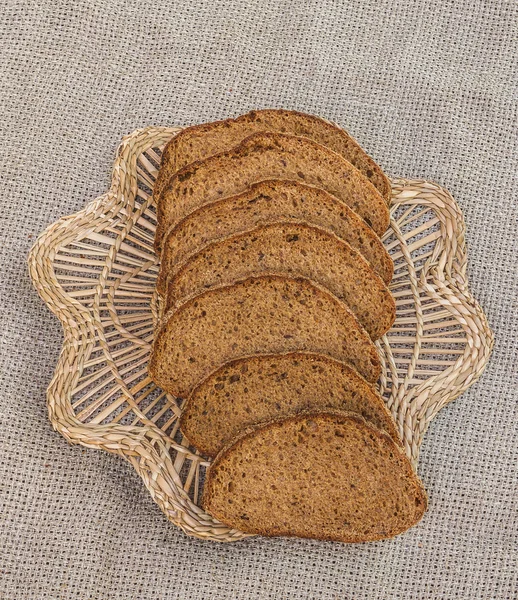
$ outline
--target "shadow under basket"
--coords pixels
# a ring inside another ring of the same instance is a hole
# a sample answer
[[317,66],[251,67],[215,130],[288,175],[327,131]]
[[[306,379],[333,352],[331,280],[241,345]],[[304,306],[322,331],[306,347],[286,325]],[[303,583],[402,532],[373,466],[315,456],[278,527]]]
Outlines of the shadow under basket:
[[[64,330],[64,344],[47,396],[50,422],[68,441],[118,454],[129,460],[168,519],[194,537],[222,541],[237,541],[248,535],[220,523],[198,506],[208,461],[197,454],[178,430],[182,401],[163,392],[148,377],[147,366],[158,310],[155,282],[159,263],[153,249],[156,215],[152,191],[163,147],[179,129],[150,127],[126,136],[116,154],[111,189],[75,215],[60,219],[39,236],[29,255],[29,270],[38,293],[61,322]],[[419,448],[428,425],[441,408],[460,395],[480,376],[492,349],[493,337],[483,312],[468,290],[463,214],[449,193],[432,182],[393,178],[390,227],[382,240],[395,262],[395,273],[390,288],[397,303],[397,318],[391,330],[377,344],[383,363],[379,389],[399,428],[405,449],[415,469]]]

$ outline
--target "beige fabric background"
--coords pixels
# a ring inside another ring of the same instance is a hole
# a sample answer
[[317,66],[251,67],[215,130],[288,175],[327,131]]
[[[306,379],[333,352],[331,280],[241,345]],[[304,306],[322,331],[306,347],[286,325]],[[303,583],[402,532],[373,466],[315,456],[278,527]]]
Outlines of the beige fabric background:
[[[518,211],[517,76],[518,4],[503,0],[308,0],[280,1],[168,0],[4,0],[0,14],[1,237],[2,241],[0,443],[0,592],[1,600],[50,599],[380,599],[509,599],[518,597],[518,414]],[[486,310],[497,337],[493,358],[481,382],[439,415],[427,435],[418,469],[430,494],[430,509],[418,527],[394,541],[354,546],[298,540],[255,539],[232,545],[215,545],[190,539],[165,520],[130,467],[117,457],[69,445],[52,431],[46,416],[45,392],[61,346],[61,328],[31,288],[24,261],[33,239],[48,223],[77,210],[108,188],[113,153],[123,135],[145,125],[187,124],[220,118],[267,105],[294,108],[327,116],[349,129],[392,175],[429,178],[449,188],[463,208],[467,223],[470,286]]]

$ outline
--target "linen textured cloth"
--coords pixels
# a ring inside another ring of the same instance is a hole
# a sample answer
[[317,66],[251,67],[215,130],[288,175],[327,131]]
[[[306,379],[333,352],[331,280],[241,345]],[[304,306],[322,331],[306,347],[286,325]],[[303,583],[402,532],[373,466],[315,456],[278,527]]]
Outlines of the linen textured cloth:
[[[518,197],[518,71],[518,3],[504,0],[296,0],[292,1],[158,0],[6,0],[0,12],[1,244],[0,538],[0,596],[1,600],[194,599],[510,599],[518,597]],[[497,338],[492,359],[480,382],[438,415],[426,435],[418,469],[430,496],[430,507],[421,524],[394,540],[360,546],[291,539],[252,539],[227,546],[190,539],[166,520],[130,466],[117,456],[70,445],[52,430],[46,415],[45,395],[61,346],[61,327],[33,290],[26,267],[27,252],[40,231],[61,216],[75,212],[108,188],[114,152],[124,134],[147,125],[184,125],[237,115],[261,106],[293,108],[330,118],[349,130],[389,174],[434,180],[451,191],[463,210],[467,225],[470,287],[486,311]]]

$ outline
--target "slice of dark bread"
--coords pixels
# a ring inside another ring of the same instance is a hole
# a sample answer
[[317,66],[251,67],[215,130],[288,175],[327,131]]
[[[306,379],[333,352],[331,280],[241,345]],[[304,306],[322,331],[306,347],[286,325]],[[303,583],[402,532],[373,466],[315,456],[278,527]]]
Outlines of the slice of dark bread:
[[164,390],[179,397],[186,397],[199,382],[228,361],[253,354],[267,354],[303,350],[325,354],[342,361],[350,362],[369,382],[375,382],[380,375],[381,363],[375,346],[350,310],[330,293],[302,278],[294,279],[272,275],[258,276],[232,285],[212,289],[185,302],[180,308],[165,315],[154,339],[149,366],[150,377]]
[[186,216],[201,206],[245,191],[252,183],[273,178],[294,180],[314,185],[331,193],[354,210],[379,236],[385,232],[389,223],[389,213],[386,203],[375,187],[347,161],[333,151],[306,138],[280,134],[259,133],[247,138],[233,149],[190,164],[174,174],[165,187],[157,202],[157,225],[155,243],[157,251],[161,250],[163,236],[169,228],[176,225]]
[[191,295],[196,295],[208,289],[222,285],[228,285],[253,275],[264,273],[274,273],[291,277],[305,277],[325,287],[350,308],[374,341],[390,330],[395,318],[395,302],[387,287],[362,256],[348,244],[333,234],[319,228],[299,222],[295,223],[276,223],[259,226],[247,232],[237,234],[211,244],[196,254],[172,277],[168,279],[165,310],[177,308]]
[[257,183],[241,194],[229,197],[201,207],[186,217],[175,227],[169,230],[164,239],[161,257],[161,267],[157,281],[157,289],[160,294],[165,295],[167,277],[175,273],[187,259],[210,243],[231,235],[248,230],[258,225],[281,221],[301,220],[332,232],[358,250],[387,285],[393,276],[393,262],[378,237],[354,211],[335,197],[322,189],[288,180],[271,180]]
[[329,411],[303,414],[261,425],[244,433],[221,451],[208,470],[202,500],[203,508],[226,525],[248,533],[270,536],[292,536],[349,542],[364,542],[389,538],[404,532],[420,520],[427,507],[426,492],[403,451],[389,435],[379,430],[354,413]]
[[386,431],[399,446],[401,441],[394,421],[381,396],[349,365],[326,356],[304,352],[274,355],[256,355],[239,359],[226,364],[211,374],[193,390],[183,407],[180,428],[189,441],[204,455],[213,457],[244,429],[277,418],[284,418],[308,410],[340,409],[359,414],[376,428]]
[[163,153],[160,173],[155,185],[155,193],[159,195],[169,177],[178,170],[191,163],[232,148],[250,135],[260,132],[271,132],[284,133],[308,138],[328,147],[341,155],[367,177],[379,191],[389,204],[391,197],[391,189],[390,182],[381,169],[350,135],[333,123],[318,117],[294,111],[278,109],[255,110],[235,119],[230,119],[189,127],[178,133],[167,145]]

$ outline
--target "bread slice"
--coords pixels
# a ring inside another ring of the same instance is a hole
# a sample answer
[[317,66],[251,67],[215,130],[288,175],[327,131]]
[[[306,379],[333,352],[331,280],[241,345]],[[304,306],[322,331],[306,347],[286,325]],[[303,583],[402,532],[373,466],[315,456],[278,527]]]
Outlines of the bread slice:
[[362,542],[380,540],[398,535],[414,525],[422,518],[427,506],[426,493],[403,451],[389,435],[369,424],[357,414],[342,412],[315,412],[296,416],[262,425],[243,434],[220,452],[208,470],[202,501],[203,508],[227,526],[249,533],[270,536],[294,536],[346,542]]
[[373,185],[347,161],[333,151],[306,138],[280,134],[264,134],[258,133],[246,139],[233,149],[190,164],[174,174],[167,184],[157,202],[157,226],[155,244],[156,250],[161,251],[162,237],[169,228],[176,225],[186,216],[201,206],[245,191],[251,183],[274,178],[295,180],[314,185],[331,193],[354,210],[380,236],[388,228],[389,214],[385,201]]
[[159,195],[169,177],[178,170],[191,163],[232,148],[250,135],[260,132],[271,132],[284,133],[308,138],[328,147],[341,155],[367,177],[389,204],[391,197],[390,182],[381,169],[350,135],[336,125],[318,117],[294,111],[278,109],[255,110],[235,119],[230,119],[189,127],[177,134],[168,144],[163,152],[161,169],[155,185],[155,193]]
[[265,273],[275,273],[291,277],[305,277],[325,287],[350,308],[374,341],[390,330],[395,318],[395,302],[389,290],[363,257],[348,244],[333,234],[298,221],[298,223],[276,223],[260,226],[213,243],[192,257],[168,282],[166,300],[166,310],[180,306],[189,295],[196,295],[207,289],[221,285],[227,285],[250,276]]
[[373,342],[349,309],[330,293],[302,278],[293,279],[271,275],[250,278],[236,284],[213,289],[192,298],[175,311],[166,314],[154,340],[149,367],[150,377],[166,391],[180,397],[186,397],[199,382],[228,361],[253,354],[280,353],[301,350],[322,353],[343,361],[349,361],[370,382],[377,381],[381,370],[380,360]]
[[169,230],[165,236],[161,257],[161,267],[157,281],[157,289],[161,296],[165,294],[167,276],[174,274],[187,259],[210,243],[231,235],[250,229],[258,225],[281,221],[301,220],[322,228],[335,234],[361,253],[387,285],[391,281],[394,267],[391,258],[378,237],[353,210],[322,189],[288,180],[270,180],[254,184],[245,192],[201,207],[186,217],[175,227]]
[[204,455],[213,457],[244,429],[278,418],[285,418],[307,410],[339,409],[359,414],[372,425],[387,432],[397,444],[402,444],[394,421],[381,396],[349,365],[323,355],[304,352],[282,354],[249,356],[227,363],[210,375],[193,390],[183,407],[180,428],[189,441]]

